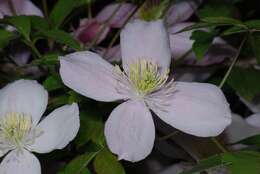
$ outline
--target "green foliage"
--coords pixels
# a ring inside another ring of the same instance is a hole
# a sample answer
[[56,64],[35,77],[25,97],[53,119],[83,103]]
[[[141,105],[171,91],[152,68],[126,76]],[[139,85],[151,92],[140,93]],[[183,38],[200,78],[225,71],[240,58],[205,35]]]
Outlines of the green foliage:
[[95,170],[97,173],[98,174],[125,174],[124,168],[122,166],[115,156],[107,149],[105,148],[100,152],[99,152],[94,161],[94,164]]
[[139,12],[139,15],[140,19],[147,21],[151,21],[156,20],[162,18],[169,6],[170,2],[170,0],[165,0],[161,1],[146,1],[146,2],[141,8]]
[[192,46],[192,50],[193,50],[195,54],[197,59],[202,59],[208,50],[215,36],[215,32],[209,32],[197,30],[193,32],[191,38],[194,42]]
[[63,87],[63,85],[62,80],[61,80],[59,75],[57,74],[52,74],[54,75],[50,75],[43,83],[43,85],[45,88],[46,89],[49,91],[51,91],[59,89]]
[[7,17],[2,20],[3,23],[9,24],[15,27],[20,34],[23,35],[23,36],[26,40],[30,40],[31,24],[30,18],[27,16],[14,16],[10,17]]
[[78,148],[84,145],[91,140],[93,142],[97,144],[102,145],[104,144],[104,126],[101,115],[94,111],[89,109],[89,110],[81,112],[80,114],[80,118],[81,126],[78,134],[75,141]]
[[72,36],[68,33],[64,31],[56,29],[52,30],[44,31],[42,34],[54,40],[59,43],[67,45],[72,48],[78,51],[81,50],[81,46],[79,42],[72,37],[74,36]]
[[50,17],[49,17],[53,28],[58,28],[64,21],[69,14],[76,8],[82,6],[82,5],[91,3],[91,2],[95,0],[59,0],[55,5],[52,11],[51,12]]
[[58,55],[56,54],[47,54],[45,55],[39,59],[35,59],[32,63],[32,64],[39,65],[54,65],[58,63],[59,62],[58,57]]
[[0,48],[2,48],[6,46],[10,41],[16,38],[16,37],[15,33],[7,31],[8,30],[0,29]]
[[88,165],[91,161],[102,149],[102,147],[96,146],[95,146],[92,144],[83,155],[80,155],[76,157],[65,166],[58,174],[88,174],[90,173],[87,168]]
[[258,33],[251,33],[249,37],[252,50],[255,56],[258,63],[259,65],[260,63],[260,33],[256,32]]
[[258,70],[251,69],[233,68],[233,69],[227,81],[230,86],[234,89],[243,97],[248,100],[253,100],[253,99],[256,95],[260,94],[260,85],[256,85],[259,83],[260,75],[260,71]]
[[200,18],[213,17],[232,17],[234,13],[234,9],[233,6],[229,6],[226,4],[217,4],[213,3],[215,4],[209,4],[205,6],[198,11],[198,14]]
[[241,143],[247,145],[254,145],[260,147],[260,135],[256,135],[249,137],[242,140],[237,143]]
[[216,167],[224,167],[228,169],[232,174],[244,174],[248,173],[253,174],[259,174],[260,168],[260,155],[258,152],[248,151],[241,151],[239,152],[233,152],[221,154],[214,156],[210,157],[207,159],[200,161],[193,169],[180,173],[183,174],[193,174],[199,172],[205,171]]

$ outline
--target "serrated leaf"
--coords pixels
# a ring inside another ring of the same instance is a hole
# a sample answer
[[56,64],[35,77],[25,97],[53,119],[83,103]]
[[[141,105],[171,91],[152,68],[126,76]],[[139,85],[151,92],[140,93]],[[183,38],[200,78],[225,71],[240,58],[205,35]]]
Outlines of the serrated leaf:
[[95,0],[58,0],[50,14],[49,18],[52,24],[53,28],[57,28],[62,24],[64,20],[72,11],[74,9],[82,5],[90,3]]
[[260,94],[260,85],[258,85],[260,77],[260,72],[259,70],[251,69],[246,69],[238,68],[234,67],[228,79],[227,80],[228,85],[230,85],[234,90],[235,88],[236,92],[246,99],[250,101],[251,100],[253,100],[256,95]]
[[193,32],[191,38],[194,42],[192,46],[192,50],[193,50],[195,54],[197,59],[202,59],[208,50],[215,36],[215,33],[211,32],[202,31],[198,30],[194,31]]
[[125,174],[124,168],[114,155],[106,148],[105,148],[100,152],[98,153],[94,161],[94,164],[95,170],[97,173],[98,174]]
[[13,17],[8,17],[4,18],[4,20],[3,21],[15,27],[19,33],[25,37],[27,39],[25,40],[30,40],[31,23],[30,18],[27,16],[11,16]]
[[68,45],[70,47],[76,50],[80,50],[81,48],[80,43],[76,40],[68,33],[64,31],[56,29],[52,30],[51,30],[43,32],[44,35],[62,44]]
[[16,35],[12,32],[1,29],[0,30],[0,48],[2,48],[6,46],[9,42],[15,38],[16,38]]

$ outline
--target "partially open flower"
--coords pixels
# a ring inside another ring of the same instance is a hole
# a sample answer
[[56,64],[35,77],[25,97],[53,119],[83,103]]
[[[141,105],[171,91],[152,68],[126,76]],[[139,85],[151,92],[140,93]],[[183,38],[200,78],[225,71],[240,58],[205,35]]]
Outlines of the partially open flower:
[[57,149],[62,149],[75,137],[79,129],[79,112],[77,104],[67,105],[61,107],[50,113],[47,117],[40,120],[47,106],[48,98],[48,93],[42,86],[35,81],[27,80],[19,80],[9,84],[0,90],[0,157],[6,155],[0,165],[0,174],[15,174],[18,172],[24,174],[41,174],[41,168],[38,159],[30,152],[47,153]]
[[171,53],[168,36],[162,20],[151,22],[147,22],[136,20],[131,23],[128,23],[121,33],[121,47],[123,66],[123,71],[118,67],[110,64],[96,54],[88,51],[74,53],[60,58],[61,67],[60,72],[63,82],[68,86],[81,94],[99,101],[107,101],[124,100],[126,101],[113,110],[105,125],[105,134],[108,145],[112,152],[116,153],[120,159],[132,161],[138,161],[145,158],[151,151],[154,143],[155,135],[155,128],[150,110],[167,123],[180,130],[193,135],[204,137],[216,136],[222,132],[231,122],[231,116],[229,105],[220,89],[214,85],[203,83],[188,83],[175,81],[168,76],[171,59]]

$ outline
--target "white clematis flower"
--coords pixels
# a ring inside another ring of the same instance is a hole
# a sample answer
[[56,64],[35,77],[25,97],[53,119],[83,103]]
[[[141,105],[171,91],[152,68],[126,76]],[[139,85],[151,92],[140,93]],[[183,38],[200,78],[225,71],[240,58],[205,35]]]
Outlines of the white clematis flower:
[[79,93],[93,99],[100,101],[104,101],[127,100],[113,110],[105,125],[105,135],[109,148],[122,159],[133,161],[138,161],[144,159],[151,151],[154,143],[155,135],[155,129],[150,109],[164,121],[174,127],[180,130],[193,135],[204,137],[216,136],[222,132],[231,122],[231,115],[229,106],[223,94],[219,88],[213,85],[204,83],[194,83],[176,82],[168,76],[171,57],[171,53],[168,36],[162,20],[151,22],[147,22],[136,20],[124,28],[121,34],[121,45],[122,57],[124,72],[117,66],[113,66],[96,54],[88,51],[74,53],[60,58],[61,67],[60,72],[62,79],[65,84]]
[[0,158],[6,154],[0,165],[0,174],[15,174],[18,172],[22,174],[41,174],[41,167],[39,161],[31,152],[43,153],[47,153],[56,149],[62,149],[75,137],[79,129],[79,112],[77,104],[67,105],[61,107],[52,112],[40,122],[39,121],[47,106],[48,98],[48,93],[42,86],[35,81],[29,80],[19,80],[9,84],[0,90]]

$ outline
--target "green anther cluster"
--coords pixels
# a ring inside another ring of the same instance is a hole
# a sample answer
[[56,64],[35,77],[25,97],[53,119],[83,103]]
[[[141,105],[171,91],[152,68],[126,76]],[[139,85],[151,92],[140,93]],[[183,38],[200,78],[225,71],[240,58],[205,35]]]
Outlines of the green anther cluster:
[[32,126],[32,122],[31,117],[24,114],[11,112],[11,113],[6,114],[0,121],[0,134],[1,138],[4,138],[14,143],[19,146],[22,140],[25,136],[27,134],[30,132]]
[[151,61],[149,61],[145,59],[140,59],[139,61],[130,65],[129,78],[133,85],[135,87],[139,94],[143,95],[148,94],[156,90],[161,88],[166,82],[168,78],[169,70],[168,70],[161,74],[159,71],[159,68],[157,64]]

